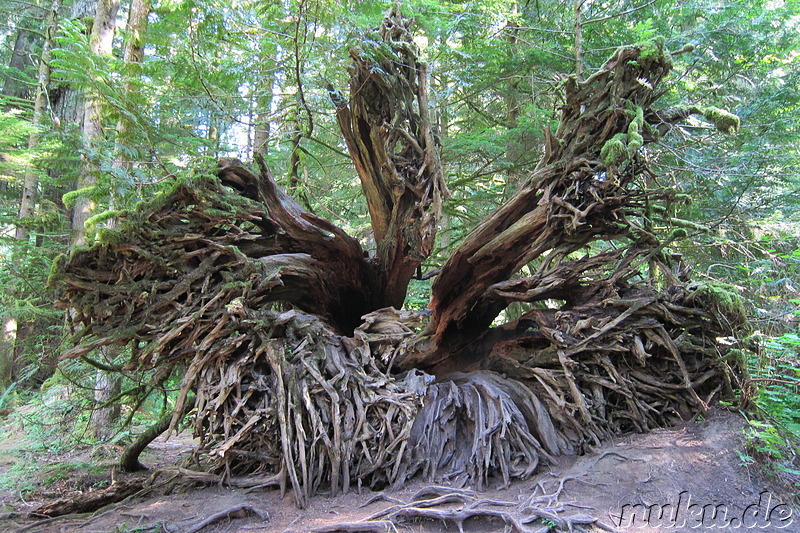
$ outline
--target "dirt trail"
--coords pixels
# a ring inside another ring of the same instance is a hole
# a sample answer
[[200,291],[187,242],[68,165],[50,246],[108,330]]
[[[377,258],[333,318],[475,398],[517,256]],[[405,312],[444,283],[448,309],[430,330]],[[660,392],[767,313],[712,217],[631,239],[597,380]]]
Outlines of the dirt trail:
[[[461,492],[461,501],[434,507],[439,510],[469,509],[468,503],[482,502],[474,508],[523,518],[526,504],[546,505],[560,519],[569,516],[590,516],[619,531],[655,532],[668,531],[775,531],[800,532],[800,511],[796,498],[763,480],[756,466],[745,466],[738,455],[743,449],[743,419],[728,412],[713,412],[706,420],[632,436],[604,446],[595,453],[577,458],[562,458],[560,464],[550,466],[534,478],[503,490],[492,489],[479,493]],[[37,524],[25,521],[0,523],[0,531],[13,531],[32,526],[28,531],[66,532],[79,531],[170,531],[186,533],[199,526],[206,518],[236,507],[251,506],[261,517],[246,509],[216,520],[201,529],[202,533],[263,532],[301,533],[337,524],[358,522],[377,515],[378,520],[386,518],[380,511],[398,509],[400,502],[409,502],[427,484],[415,482],[402,491],[377,493],[365,490],[335,497],[317,496],[305,510],[296,510],[290,493],[282,498],[277,491],[247,491],[213,487],[120,504],[93,517],[67,518]],[[427,532],[459,530],[455,523],[419,519],[405,523],[398,531]],[[503,519],[484,516],[463,521],[464,532],[504,531]],[[151,462],[162,451],[174,459],[178,445],[159,443],[151,454]],[[547,522],[540,518],[524,526],[530,531],[546,531]],[[558,497],[547,498],[561,487]],[[588,531],[602,531],[595,524]]]

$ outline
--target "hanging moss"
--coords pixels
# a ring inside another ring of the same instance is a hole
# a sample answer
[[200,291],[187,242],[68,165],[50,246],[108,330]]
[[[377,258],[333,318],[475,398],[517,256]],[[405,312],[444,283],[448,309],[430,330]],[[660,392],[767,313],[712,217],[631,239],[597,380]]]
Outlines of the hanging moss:
[[103,223],[109,220],[117,218],[124,215],[126,211],[120,210],[106,210],[91,217],[85,221],[84,225],[87,230],[95,226]]
[[62,196],[62,202],[67,208],[72,207],[77,200],[82,197],[90,197],[97,194],[99,191],[99,187],[95,185],[86,187],[73,191],[66,193]]
[[628,146],[628,153],[630,157],[633,157],[639,149],[643,147],[644,140],[641,134],[637,132],[629,133]]
[[640,148],[642,148],[644,141],[641,131],[644,125],[644,114],[642,106],[635,106],[627,112],[632,115],[633,119],[628,127],[627,150],[629,157],[633,157]]
[[644,111],[641,106],[631,105],[632,107],[625,112],[634,117],[628,128],[629,134],[632,131],[639,132],[644,124]]
[[710,123],[711,121],[720,132],[727,134],[732,134],[738,131],[740,126],[740,120],[738,116],[725,110],[715,107],[707,107],[702,110],[703,115]]
[[706,232],[710,231],[710,227],[700,224],[691,221],[674,217],[670,217],[668,220],[671,224],[679,227],[702,232]]
[[67,254],[62,253],[57,255],[56,255],[52,262],[46,284],[47,288],[54,288],[64,270],[69,258]]
[[606,166],[610,166],[615,165],[623,161],[627,158],[627,148],[626,144],[627,136],[626,134],[617,134],[606,142],[603,146],[600,152],[600,156]]

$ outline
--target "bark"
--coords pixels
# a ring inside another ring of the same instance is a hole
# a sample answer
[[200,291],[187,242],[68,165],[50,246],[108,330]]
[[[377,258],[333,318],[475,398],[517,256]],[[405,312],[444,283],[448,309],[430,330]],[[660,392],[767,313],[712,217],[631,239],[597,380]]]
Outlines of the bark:
[[[121,392],[121,377],[115,373],[97,370],[94,387],[94,400],[96,407],[92,412],[90,420],[92,430],[96,439],[103,441],[109,439],[115,431],[114,425],[120,415],[120,405],[108,403]],[[101,352],[106,360],[113,360],[116,350],[112,347],[104,347]]]
[[39,34],[23,26],[32,22],[28,20],[18,29],[11,58],[9,64],[9,69],[3,80],[3,94],[11,99],[12,104],[16,107],[22,107],[27,103],[31,90],[30,78],[33,77],[31,70],[35,63],[36,50],[40,41]]
[[273,130],[271,122],[272,112],[274,86],[276,77],[278,60],[278,51],[276,47],[273,53],[267,54],[263,50],[260,56],[261,60],[260,62],[268,72],[263,78],[263,80],[259,85],[255,103],[256,109],[255,126],[253,138],[253,157],[259,156],[265,159],[269,151],[269,144]]
[[577,79],[581,79],[583,75],[583,40],[582,36],[583,30],[583,18],[582,13],[585,0],[574,0],[573,6],[574,10],[574,35],[575,57],[575,74]]
[[[123,94],[129,96],[138,92],[137,85],[133,80],[137,77],[133,72],[138,72],[138,66],[143,61],[145,42],[145,38],[150,10],[150,0],[133,0],[130,5],[126,31],[126,36],[123,54],[123,59],[126,65],[130,78],[123,84]],[[120,118],[117,123],[116,132],[116,141],[118,145],[125,141],[130,126],[124,118]],[[114,164],[118,168],[125,168],[129,166],[121,151],[117,150]]]
[[[301,182],[300,175],[300,152],[302,139],[312,137],[314,129],[314,121],[312,112],[306,100],[303,79],[303,60],[301,56],[301,44],[305,44],[307,36],[304,21],[307,7],[305,1],[301,0],[298,7],[298,12],[295,22],[295,30],[293,42],[293,72],[296,90],[296,104],[297,108],[292,135],[287,181],[288,185],[287,190],[292,196],[297,198],[305,208],[311,211],[310,203],[304,187]],[[300,29],[302,25],[303,29],[302,34]]]

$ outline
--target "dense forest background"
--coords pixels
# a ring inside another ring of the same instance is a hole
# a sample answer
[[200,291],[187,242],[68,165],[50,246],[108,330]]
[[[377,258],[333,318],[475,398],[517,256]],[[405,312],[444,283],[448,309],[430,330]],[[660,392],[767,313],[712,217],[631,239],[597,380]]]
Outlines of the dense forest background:
[[[102,238],[120,211],[156,197],[177,181],[228,157],[249,161],[261,154],[283,188],[309,210],[331,220],[372,250],[370,223],[359,182],[338,128],[330,91],[347,87],[349,52],[381,18],[389,2],[307,0],[242,2],[130,0],[0,1],[0,318],[0,409],[5,417],[18,417],[42,448],[53,451],[86,441],[126,441],[173,400],[176,383],[164,383],[161,391],[141,388],[135,376],[112,380],[102,368],[126,354],[107,353],[57,364],[71,337],[63,312],[55,309],[59,286],[47,282],[54,258]],[[563,81],[599,68],[618,46],[662,36],[674,55],[674,74],[662,99],[667,104],[687,101],[736,113],[742,123],[736,135],[724,135],[709,121],[691,118],[664,142],[648,146],[652,187],[670,191],[668,203],[654,207],[654,231],[666,234],[678,225],[689,235],[671,245],[701,280],[730,283],[743,298],[752,325],[749,380],[741,383],[740,397],[751,418],[752,452],[784,461],[782,468],[800,476],[784,443],[800,432],[800,2],[699,1],[677,6],[661,1],[406,1],[403,11],[416,19],[417,44],[430,70],[429,89],[449,190],[437,246],[422,270],[438,269],[466,233],[510,196],[541,158],[545,139],[541,128],[557,124]],[[414,280],[404,307],[424,310],[429,298],[430,280]]]

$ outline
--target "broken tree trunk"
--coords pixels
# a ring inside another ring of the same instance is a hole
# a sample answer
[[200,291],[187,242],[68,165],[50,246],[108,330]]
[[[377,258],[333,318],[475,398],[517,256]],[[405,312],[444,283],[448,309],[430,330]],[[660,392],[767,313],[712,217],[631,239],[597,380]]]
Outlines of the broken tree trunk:
[[[194,428],[210,468],[231,475],[267,471],[292,488],[299,506],[318,490],[345,491],[352,485],[397,486],[413,475],[484,485],[528,476],[555,455],[577,452],[612,435],[655,428],[702,412],[713,399],[731,394],[732,362],[717,337],[732,337],[745,320],[735,297],[719,287],[691,283],[688,269],[665,249],[680,231],[660,240],[650,229],[648,206],[666,193],[641,188],[638,177],[647,170],[641,149],[698,108],[654,110],[658,85],[670,69],[670,56],[659,41],[619,49],[603,68],[583,82],[568,81],[561,125],[548,139],[545,158],[518,193],[479,226],[458,247],[434,283],[430,314],[397,310],[413,271],[430,252],[445,188],[428,119],[424,66],[418,64],[406,21],[396,8],[375,33],[383,43],[350,52],[354,60],[349,103],[332,90],[338,118],[370,207],[377,248],[372,258],[347,233],[301,207],[278,188],[265,166],[256,174],[237,161],[223,160],[213,174],[178,183],[172,190],[122,217],[121,230],[104,230],[97,245],[76,252],[56,269],[66,288],[62,306],[72,307],[78,342],[63,357],[90,357],[93,350],[112,343],[131,347],[125,370],[153,374],[153,384],[178,371],[183,381],[172,424],[183,414],[189,393],[196,393]],[[530,308],[518,321],[492,326],[510,302],[525,302]],[[534,274],[516,276],[526,264]]]
[[351,70],[349,103],[330,86],[331,97],[336,107],[337,119],[367,199],[377,250],[373,259],[384,306],[402,307],[410,279],[421,264],[432,252],[438,223],[441,215],[442,198],[448,194],[443,178],[439,154],[439,144],[432,131],[427,92],[427,66],[418,60],[418,48],[414,43],[409,28],[412,20],[402,17],[399,6],[394,6],[380,27],[367,35],[364,46],[349,50],[354,65]]

